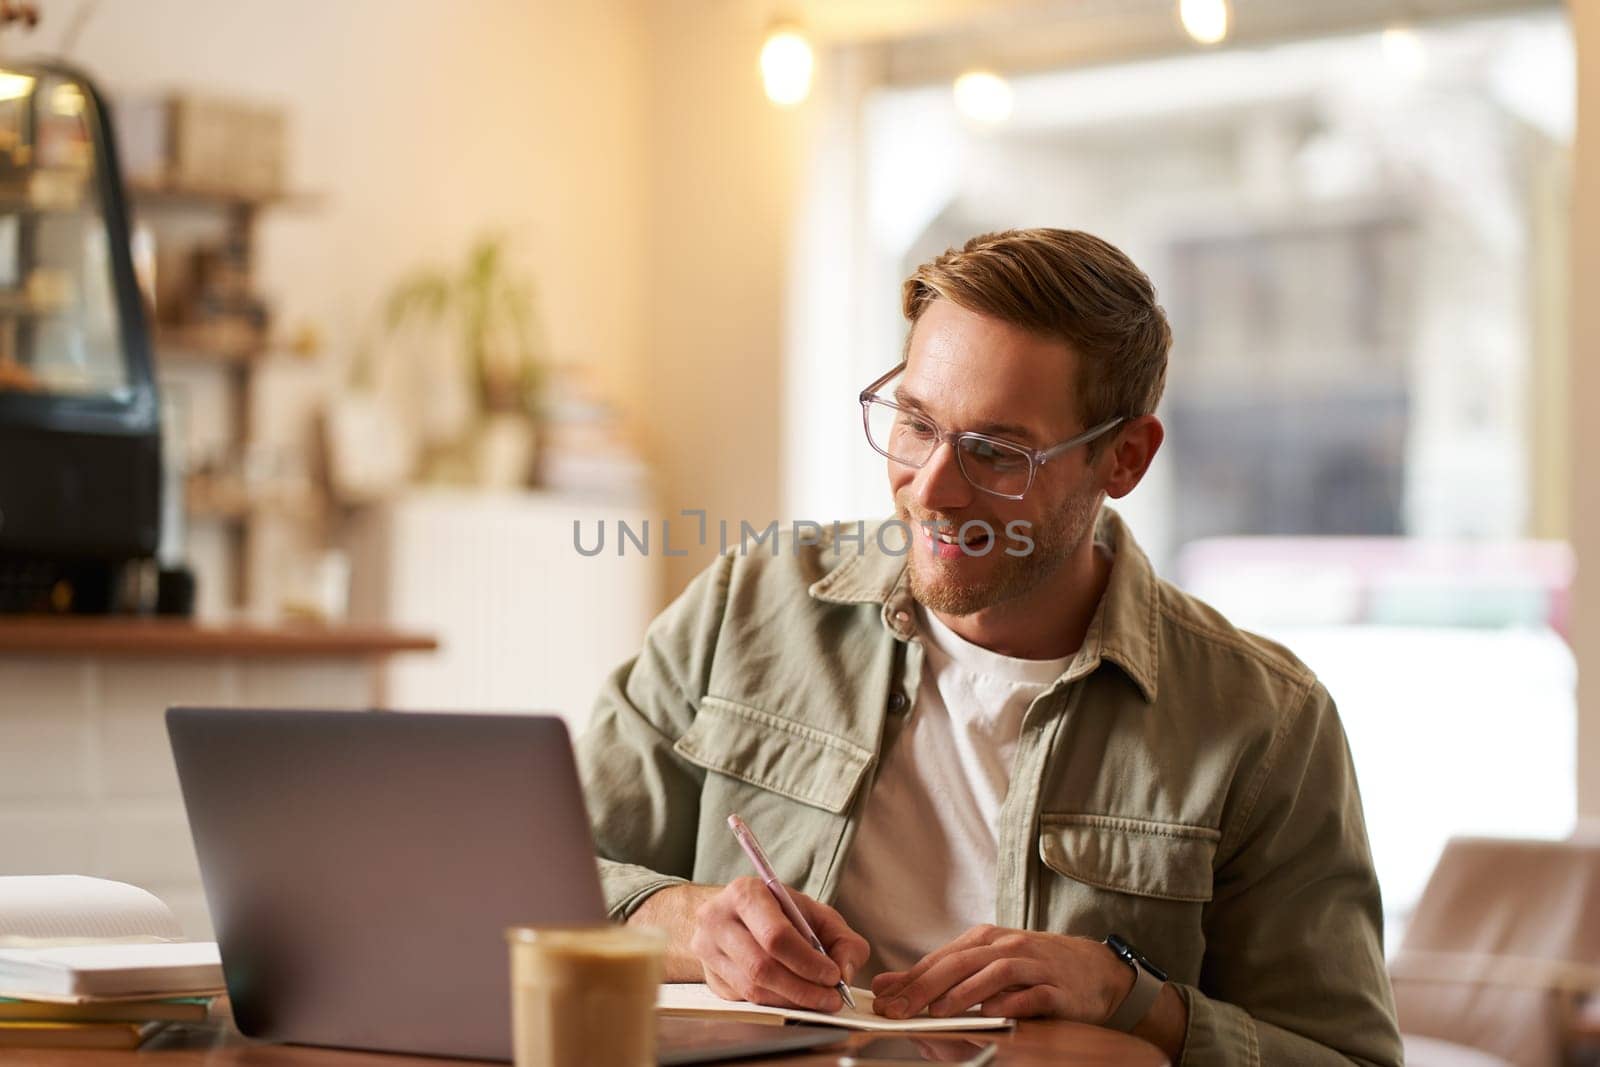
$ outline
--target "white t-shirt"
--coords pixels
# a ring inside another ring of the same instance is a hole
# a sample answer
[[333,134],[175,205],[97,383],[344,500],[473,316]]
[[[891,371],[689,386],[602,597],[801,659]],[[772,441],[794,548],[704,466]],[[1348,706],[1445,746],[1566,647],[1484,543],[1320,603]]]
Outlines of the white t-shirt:
[[1007,794],[1022,721],[1031,702],[1059,678],[1072,660],[1024,660],[1001,655],[965,641],[920,606],[917,619],[926,652],[916,701],[873,786],[842,875],[835,905],[855,930],[868,940],[874,951],[858,984],[884,970],[903,970],[974,925],[994,921],[998,817]]

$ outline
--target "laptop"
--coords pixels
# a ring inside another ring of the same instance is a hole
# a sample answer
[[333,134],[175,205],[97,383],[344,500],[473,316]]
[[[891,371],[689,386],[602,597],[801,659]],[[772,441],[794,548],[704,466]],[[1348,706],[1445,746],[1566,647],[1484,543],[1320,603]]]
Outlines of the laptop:
[[[589,827],[567,729],[556,717],[530,715],[172,708],[165,718],[236,1024],[246,1036],[281,1042],[497,1060],[511,1059],[509,964],[503,928],[517,924],[599,923],[607,920]],[[702,1041],[663,1018],[663,1047],[674,1064],[722,1058],[713,1034]],[[838,1032],[818,1027],[810,1047],[839,1039]],[[799,1035],[787,1027],[782,1047],[793,1048]],[[737,1052],[755,1054],[744,1033]]]

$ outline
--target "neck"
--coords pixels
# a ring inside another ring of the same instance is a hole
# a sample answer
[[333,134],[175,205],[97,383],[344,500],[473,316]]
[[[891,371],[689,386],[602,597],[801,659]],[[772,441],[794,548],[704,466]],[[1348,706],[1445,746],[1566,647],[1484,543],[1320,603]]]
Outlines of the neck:
[[1112,563],[1111,556],[1098,550],[1091,532],[1047,581],[1025,595],[969,615],[957,616],[935,611],[938,619],[963,639],[991,651],[1014,658],[1044,660],[1067,658],[1081,647],[1108,582]]

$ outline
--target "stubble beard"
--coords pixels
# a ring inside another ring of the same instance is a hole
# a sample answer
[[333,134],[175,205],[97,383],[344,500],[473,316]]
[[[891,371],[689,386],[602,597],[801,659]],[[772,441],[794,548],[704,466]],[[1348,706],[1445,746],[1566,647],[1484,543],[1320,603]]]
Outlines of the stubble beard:
[[[907,572],[911,592],[916,601],[929,609],[952,616],[967,616],[1027,595],[1049,580],[1093,533],[1094,521],[1099,509],[1099,494],[1089,487],[1066,498],[1059,507],[1024,532],[1034,542],[1028,555],[1011,555],[1005,550],[1026,548],[1026,544],[1011,536],[1001,524],[989,523],[994,532],[988,554],[998,557],[986,580],[965,582],[959,575],[965,559],[944,561],[928,558],[922,544],[912,545],[913,558]],[[898,517],[911,528],[913,540],[921,536],[920,520],[914,520],[905,505],[898,505]]]

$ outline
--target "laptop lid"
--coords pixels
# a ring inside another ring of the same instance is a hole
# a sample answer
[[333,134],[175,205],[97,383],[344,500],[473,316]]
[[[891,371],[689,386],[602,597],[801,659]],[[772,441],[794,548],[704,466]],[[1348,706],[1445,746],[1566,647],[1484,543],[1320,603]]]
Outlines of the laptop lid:
[[606,920],[593,846],[567,730],[561,720],[549,716],[174,708],[165,717],[236,1023],[247,1036],[308,1044],[494,1059],[511,1058],[509,963],[503,931],[508,925],[598,922]]

